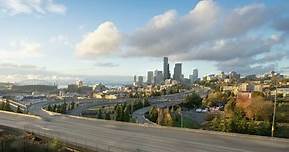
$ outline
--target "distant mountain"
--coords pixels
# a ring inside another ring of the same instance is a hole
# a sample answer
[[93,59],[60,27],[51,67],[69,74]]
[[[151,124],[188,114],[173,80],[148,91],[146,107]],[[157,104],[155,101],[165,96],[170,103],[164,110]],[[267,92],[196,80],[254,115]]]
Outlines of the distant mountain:
[[129,84],[133,83],[132,82],[132,77],[126,76],[78,76],[78,77],[74,79],[64,80],[49,80],[31,79],[24,80],[17,82],[16,81],[16,85],[50,85],[65,86],[69,84],[75,83],[76,80],[81,80],[87,85],[92,85],[101,83],[109,87],[117,87]]
[[23,80],[19,82],[16,82],[16,85],[54,85],[55,83],[47,81],[48,80],[43,80],[33,79],[29,79],[27,80]]

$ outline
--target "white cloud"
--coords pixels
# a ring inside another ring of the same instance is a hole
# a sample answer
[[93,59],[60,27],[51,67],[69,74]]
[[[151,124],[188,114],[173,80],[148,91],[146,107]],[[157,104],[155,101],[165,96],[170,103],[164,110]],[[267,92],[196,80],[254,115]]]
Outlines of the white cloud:
[[39,14],[54,13],[63,14],[66,12],[66,8],[64,5],[55,3],[54,0],[0,0],[0,9],[4,12],[8,13],[9,15],[26,14],[30,14],[34,13]]
[[54,3],[53,0],[48,0],[47,5],[46,7],[47,11],[55,13],[64,14],[65,14],[66,11],[66,7],[63,5]]
[[153,28],[157,28],[157,29],[166,27],[170,25],[172,25],[176,18],[176,12],[175,10],[171,10],[169,11],[168,11],[163,14],[153,17],[153,18],[150,23],[149,26],[152,26]]
[[94,59],[99,56],[115,53],[119,53],[121,41],[122,36],[121,35],[116,26],[111,22],[104,22],[93,32],[86,34],[83,39],[80,43],[77,44],[76,48],[76,52],[77,56],[81,58]]
[[[66,75],[48,70],[44,67],[37,66],[33,65],[21,64],[17,64],[9,62],[3,63],[4,62],[0,63],[0,78],[1,82],[19,82],[26,81],[30,84],[38,82],[34,80],[44,81],[45,81],[45,83],[51,82],[49,83],[52,84],[55,82],[70,81],[79,79],[79,78],[68,75]],[[34,81],[28,81],[29,80],[33,80]]]
[[0,49],[0,59],[1,61],[5,61],[21,59],[25,59],[30,58],[39,57],[43,54],[41,54],[41,50],[42,48],[40,43],[32,41],[12,41],[14,42],[10,42],[10,47],[5,49]]
[[[149,56],[156,57],[168,55],[170,56],[184,52],[189,51],[192,47],[201,43],[215,38],[215,34],[216,22],[220,14],[219,7],[211,0],[206,1],[201,1],[187,14],[183,16],[176,18],[176,15],[170,15],[177,13],[172,13],[172,11],[166,12],[153,18],[149,25],[142,28],[135,32],[129,36],[128,46],[128,50],[127,55],[144,56]],[[162,23],[163,18],[168,18],[167,16],[174,16],[169,18],[170,20],[166,20],[168,24],[162,24],[161,28],[156,28],[156,26],[149,26],[153,23],[159,23],[155,20],[160,18],[160,23]]]
[[[283,43],[283,35],[278,35],[266,36],[254,35],[265,26],[272,29],[271,23],[279,14],[263,4],[250,4],[237,8],[229,9],[225,9],[219,6],[215,0],[203,0],[198,2],[194,8],[186,14],[182,16],[177,16],[175,11],[168,11],[160,15],[153,17],[145,26],[130,34],[128,37],[124,56],[151,57],[157,57],[168,56],[172,59],[177,60],[193,60],[214,61],[219,70],[234,70],[242,72],[255,70],[260,67],[260,72],[275,67],[275,64],[278,60],[277,57],[270,58],[271,64],[264,67],[260,66],[261,59],[256,59],[256,57],[267,53],[272,53],[273,48]],[[286,23],[275,25],[283,30]],[[247,66],[239,66],[237,62],[242,62],[248,64]],[[262,63],[269,62],[269,58],[263,58]],[[236,63],[224,68],[222,66],[231,63]],[[277,53],[278,55],[283,53]]]

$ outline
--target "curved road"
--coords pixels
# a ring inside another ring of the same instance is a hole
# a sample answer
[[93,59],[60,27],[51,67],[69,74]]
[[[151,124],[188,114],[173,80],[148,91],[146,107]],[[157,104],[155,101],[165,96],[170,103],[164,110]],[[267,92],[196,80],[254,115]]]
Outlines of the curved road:
[[114,152],[131,151],[158,152],[194,151],[195,152],[273,152],[286,152],[289,148],[289,140],[263,137],[241,135],[237,134],[227,134],[205,131],[188,129],[168,128],[151,127],[141,126],[137,124],[91,119],[78,118],[66,115],[50,116],[52,119],[49,121],[39,118],[34,118],[30,116],[4,112],[0,112],[0,124],[3,125],[35,132],[35,133],[50,137],[57,138],[65,142],[77,144],[94,150],[103,151],[116,151]]
[[[202,98],[206,96],[209,90],[209,88],[196,88],[191,91],[181,93],[162,96],[156,99],[153,99],[149,102],[153,104],[152,105],[148,107],[145,107],[141,109],[134,111],[132,115],[134,119],[135,119],[137,123],[144,124],[157,125],[157,124],[145,118],[145,113],[147,113],[151,107],[155,107],[162,108],[173,106],[180,104],[185,101],[182,99],[187,95],[193,92],[193,91],[200,95]],[[163,100],[166,102],[158,102],[158,100]]]
[[0,125],[22,129],[46,136],[48,137],[57,138],[67,143],[74,144],[98,151],[106,151],[121,152],[125,151],[162,152],[172,152],[181,151],[187,152],[191,151],[196,152],[280,152],[286,152],[289,148],[289,140],[265,137],[225,133],[188,129],[150,126],[137,124],[103,120],[85,118],[67,115],[57,114],[59,115],[50,115],[38,109],[48,103],[39,103],[30,107],[31,111],[41,116],[42,117],[37,117],[0,111]]

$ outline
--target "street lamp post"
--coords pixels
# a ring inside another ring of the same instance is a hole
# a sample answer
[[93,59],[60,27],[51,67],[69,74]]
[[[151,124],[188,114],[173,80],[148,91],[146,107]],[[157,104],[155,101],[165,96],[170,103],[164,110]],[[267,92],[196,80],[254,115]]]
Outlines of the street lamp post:
[[275,126],[276,112],[277,97],[277,83],[276,81],[275,90],[275,95],[274,102],[273,117],[272,124],[271,133],[271,137],[274,137]]
[[180,112],[181,120],[181,128],[183,128],[183,119],[182,108],[180,108]]

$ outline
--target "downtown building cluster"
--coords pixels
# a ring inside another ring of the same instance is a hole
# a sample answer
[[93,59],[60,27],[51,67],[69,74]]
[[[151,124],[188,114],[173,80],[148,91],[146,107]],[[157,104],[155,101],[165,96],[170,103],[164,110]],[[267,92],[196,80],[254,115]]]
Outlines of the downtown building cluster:
[[168,57],[164,57],[163,60],[163,71],[158,70],[150,71],[147,72],[146,81],[144,81],[144,76],[134,76],[134,83],[132,83],[136,86],[140,86],[145,84],[150,85],[172,84],[183,84],[187,85],[192,84],[199,80],[198,75],[198,69],[193,69],[192,75],[189,75],[189,78],[185,78],[182,72],[182,63],[176,63],[174,67],[173,74],[173,76],[170,71],[170,66],[169,62]]

